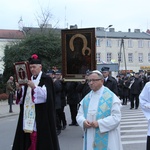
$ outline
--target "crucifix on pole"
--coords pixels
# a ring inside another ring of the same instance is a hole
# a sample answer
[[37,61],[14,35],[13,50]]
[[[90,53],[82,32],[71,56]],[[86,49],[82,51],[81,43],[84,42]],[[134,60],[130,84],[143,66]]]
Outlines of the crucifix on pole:
[[123,51],[124,60],[125,68],[125,74],[127,70],[126,61],[125,51],[124,44],[124,39],[122,37],[120,47],[119,60],[118,58],[119,66],[119,71],[120,69],[120,65],[121,61],[122,49]]

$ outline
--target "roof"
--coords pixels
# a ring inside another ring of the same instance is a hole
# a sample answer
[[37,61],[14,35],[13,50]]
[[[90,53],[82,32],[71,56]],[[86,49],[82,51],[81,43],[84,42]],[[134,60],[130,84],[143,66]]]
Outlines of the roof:
[[117,38],[132,39],[150,39],[150,34],[149,34],[145,32],[140,32],[140,31],[139,29],[135,29],[135,30],[134,32],[130,32],[130,29],[128,32],[124,32],[118,31],[120,32],[115,32],[114,29],[109,31],[99,30],[98,31],[97,27],[95,31],[96,37],[103,38],[107,38],[105,37],[110,38]]
[[23,31],[27,34],[29,35],[41,33],[40,32],[47,34],[51,31],[54,31],[56,35],[57,34],[60,34],[61,33],[61,29],[55,28],[46,28],[42,27],[44,28],[41,28],[37,27],[39,28],[33,27],[23,27]]
[[17,30],[6,30],[0,29],[0,38],[3,39],[23,39],[25,35],[24,35],[23,31]]
[[[135,29],[134,32],[132,32],[129,30],[128,32],[124,32],[118,31],[120,32],[115,32],[115,29],[114,28],[110,28],[109,31],[105,31],[104,28],[100,27],[101,28],[95,28],[95,33],[96,37],[103,38],[115,38],[119,39],[117,38],[136,39],[150,39],[150,34],[149,34],[145,32],[140,32],[140,30],[139,29]],[[49,33],[49,31],[55,31],[55,33],[60,34],[62,29],[54,28],[39,28],[27,27],[23,27],[23,31],[27,34],[33,34],[38,33],[42,31],[44,33]]]
[[[133,39],[146,39],[150,40],[150,36],[149,32],[140,32],[140,30],[139,29],[135,29],[134,32],[131,32],[130,30],[127,32],[120,32],[122,31],[115,32],[115,30],[114,28],[110,28],[109,31],[105,31],[104,28],[100,27],[101,28],[95,28],[95,33],[96,37],[101,38],[116,38]],[[42,32],[47,33],[50,31],[55,31],[55,35],[57,32],[57,34],[61,34],[61,30],[63,29],[51,28],[46,28],[40,29],[42,28],[23,27],[23,31],[17,30],[12,30],[0,29],[0,39],[23,39],[25,36],[25,34],[32,34],[39,33],[42,29]]]

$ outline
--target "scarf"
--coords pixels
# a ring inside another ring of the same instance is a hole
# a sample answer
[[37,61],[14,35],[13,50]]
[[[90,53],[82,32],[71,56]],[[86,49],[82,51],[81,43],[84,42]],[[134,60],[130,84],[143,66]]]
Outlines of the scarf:
[[[35,122],[36,113],[35,112],[35,105],[33,101],[32,100],[32,90],[29,86],[27,89],[27,91],[24,104],[24,113],[23,118],[24,122],[24,126],[23,128],[24,132],[28,133],[32,133],[34,128]],[[40,72],[36,80],[33,80],[33,77],[31,78],[35,85],[38,85],[42,74],[42,72]]]
[[35,105],[32,100],[32,90],[29,86],[27,89],[27,91],[24,104],[24,113],[23,117],[24,123],[24,129],[23,127],[24,132],[28,133],[32,133],[33,131],[35,120]]

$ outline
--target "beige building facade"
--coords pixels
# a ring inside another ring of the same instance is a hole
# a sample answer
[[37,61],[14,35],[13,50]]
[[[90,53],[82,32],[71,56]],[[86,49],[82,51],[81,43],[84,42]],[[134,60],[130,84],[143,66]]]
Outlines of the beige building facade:
[[3,63],[4,52],[5,46],[8,45],[15,43],[13,42],[18,42],[20,40],[24,38],[24,33],[22,31],[18,30],[4,30],[0,29],[0,74],[3,74],[4,68],[4,61]]
[[150,34],[149,34],[145,32],[140,32],[140,30],[139,29],[135,29],[132,33],[130,29],[129,28],[128,32],[115,32],[115,28],[109,28],[109,31],[107,31],[102,27],[94,29],[96,30],[96,55],[97,63],[100,64],[107,64],[118,63],[118,69],[121,70],[125,70],[137,72],[140,70],[150,70]]
[[[114,28],[107,28],[107,30],[103,27],[97,27],[96,29],[95,27],[96,43],[96,58],[97,64],[108,64],[106,65],[113,64],[118,64],[118,70],[125,70],[137,72],[140,70],[150,70],[150,33],[142,32],[141,33],[140,29],[135,29],[132,33],[130,29],[129,28],[127,32],[116,32]],[[21,31],[19,30],[0,30],[0,74],[2,74],[4,69],[4,65],[3,61],[4,51],[5,46],[12,43],[22,39],[25,37],[25,33],[27,33],[31,30],[34,34],[35,31],[39,33],[39,28],[30,28],[30,30],[28,28],[23,28],[25,29]],[[58,29],[60,34],[61,29]]]

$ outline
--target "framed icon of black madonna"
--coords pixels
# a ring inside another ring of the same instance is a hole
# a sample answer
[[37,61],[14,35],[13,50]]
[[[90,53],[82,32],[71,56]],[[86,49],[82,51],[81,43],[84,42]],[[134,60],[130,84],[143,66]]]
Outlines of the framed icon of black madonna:
[[95,32],[95,28],[84,28],[82,29],[71,29],[63,30],[61,31],[62,47],[62,75],[64,80],[69,81],[83,80],[85,78],[85,74],[87,70],[95,70],[96,68],[96,48],[95,44],[96,44]]
[[28,61],[24,61],[22,62],[18,62],[14,63],[14,68],[15,72],[16,80],[20,85],[24,85],[27,84],[28,80],[31,80],[31,75],[29,67],[29,65]]

